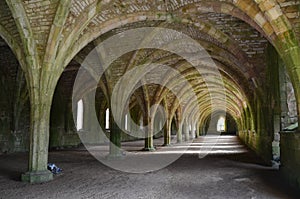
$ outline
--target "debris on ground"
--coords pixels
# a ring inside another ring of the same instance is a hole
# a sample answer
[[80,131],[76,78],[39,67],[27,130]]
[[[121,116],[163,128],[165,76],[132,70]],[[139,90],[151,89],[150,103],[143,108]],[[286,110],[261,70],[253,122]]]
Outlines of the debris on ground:
[[62,172],[62,169],[58,167],[54,164],[52,163],[48,163],[47,168],[47,169],[53,173],[54,174],[58,174]]

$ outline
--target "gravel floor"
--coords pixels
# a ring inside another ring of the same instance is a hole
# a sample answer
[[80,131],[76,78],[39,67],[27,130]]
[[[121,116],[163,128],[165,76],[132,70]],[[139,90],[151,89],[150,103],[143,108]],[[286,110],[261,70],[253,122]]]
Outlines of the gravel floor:
[[[189,149],[187,153],[165,168],[151,172],[139,174],[135,174],[118,171],[110,168],[102,164],[98,161],[83,148],[74,150],[54,151],[49,153],[49,161],[53,162],[63,169],[63,174],[56,176],[53,181],[47,183],[31,185],[20,181],[20,174],[26,171],[27,159],[27,153],[21,153],[5,155],[0,155],[0,198],[62,198],[66,199],[70,198],[98,198],[141,199],[162,198],[166,199],[203,198],[240,198],[247,198],[251,199],[266,198],[298,198],[284,182],[280,179],[278,171],[263,165],[259,159],[253,153],[242,147],[236,137],[226,137],[225,142],[216,144],[216,149],[212,149],[210,154],[203,158],[199,158],[195,151],[195,146],[205,146],[206,141],[198,139],[193,144],[194,148]],[[129,143],[124,143],[123,147],[129,150],[136,150],[141,142],[133,142]],[[176,146],[172,146],[167,148],[173,151]],[[147,156],[147,153],[141,152],[142,156]],[[135,154],[139,154],[138,149]]]

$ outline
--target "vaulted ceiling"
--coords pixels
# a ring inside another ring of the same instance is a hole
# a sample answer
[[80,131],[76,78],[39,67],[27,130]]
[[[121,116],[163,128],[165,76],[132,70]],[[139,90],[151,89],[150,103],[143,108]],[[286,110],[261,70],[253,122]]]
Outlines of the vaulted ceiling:
[[[125,31],[145,27],[157,27],[175,30],[189,36],[200,44],[208,53],[220,71],[227,103],[227,111],[237,119],[241,117],[243,107],[249,105],[256,92],[261,92],[266,76],[266,48],[272,44],[287,63],[288,71],[293,74],[291,66],[297,64],[297,58],[285,54],[287,50],[298,46],[300,37],[299,1],[289,0],[226,0],[222,1],[190,0],[185,1],[175,0],[154,1],[140,0],[108,0],[98,1],[94,0],[38,1],[0,1],[0,34],[5,41],[0,40],[0,45],[8,44],[12,49],[25,73],[30,90],[37,85],[44,85],[42,90],[54,90],[59,77],[67,91],[71,91],[79,67],[90,52],[103,41]],[[146,62],[168,65],[166,69],[149,71],[154,77],[157,72],[160,78],[166,79],[165,86],[152,83],[135,90],[130,102],[132,108],[137,104],[144,108],[157,103],[163,103],[173,117],[180,108],[178,98],[191,107],[189,112],[194,115],[203,119],[211,113],[210,93],[202,75],[196,70],[184,59],[174,53],[152,48],[131,51],[116,59],[104,73],[99,82],[100,92],[103,99],[109,100],[114,86],[121,77],[131,69]],[[189,100],[190,95],[184,95],[184,89],[180,83],[180,78],[188,81],[196,98],[196,102]],[[170,67],[179,72],[180,77],[170,77]],[[296,84],[300,74],[297,73],[291,80]],[[203,113],[192,113],[195,107],[200,109]],[[182,96],[176,93],[182,91]],[[172,92],[169,87],[175,88]],[[43,83],[51,80],[49,84]],[[165,90],[167,84],[169,88]]]

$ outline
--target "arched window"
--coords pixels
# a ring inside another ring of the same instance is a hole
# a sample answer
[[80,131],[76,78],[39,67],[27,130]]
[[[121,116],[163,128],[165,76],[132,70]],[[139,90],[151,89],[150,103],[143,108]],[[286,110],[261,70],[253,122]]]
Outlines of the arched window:
[[128,115],[126,113],[125,118],[125,130],[128,130]]
[[141,117],[140,122],[140,129],[143,129],[143,117]]
[[217,125],[217,131],[220,132],[224,132],[225,130],[225,124],[226,126],[225,122],[225,118],[223,116],[219,118]]
[[109,129],[109,116],[110,112],[108,108],[106,110],[105,120],[106,118],[105,123],[105,129]]
[[82,99],[78,101],[77,106],[77,118],[76,125],[77,131],[82,130],[83,128],[83,101]]

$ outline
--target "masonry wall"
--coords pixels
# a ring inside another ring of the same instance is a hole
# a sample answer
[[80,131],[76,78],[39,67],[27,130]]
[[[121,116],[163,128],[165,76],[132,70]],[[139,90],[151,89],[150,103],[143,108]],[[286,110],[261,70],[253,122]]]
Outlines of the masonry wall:
[[54,148],[73,147],[78,146],[81,142],[77,133],[73,118],[72,111],[71,101],[63,98],[63,96],[61,96],[61,91],[57,91],[54,96],[53,101],[51,112],[51,116],[50,137],[50,148]]
[[50,121],[50,133],[49,148],[55,148],[74,147],[78,146],[81,142],[77,133],[77,130],[74,122],[72,108],[72,91],[73,83],[77,73],[78,64],[75,62],[71,62],[68,67],[68,71],[64,72],[61,76],[56,88],[53,98],[51,110]]
[[239,131],[239,136],[245,143],[248,146],[264,159],[269,164],[279,150],[283,153],[277,155],[279,156],[285,155],[281,158],[281,162],[284,161],[286,169],[283,170],[289,170],[295,164],[287,159],[294,159],[294,154],[295,156],[299,145],[297,145],[298,141],[292,139],[292,134],[286,133],[288,134],[283,133],[280,139],[278,133],[288,126],[297,122],[297,106],[293,87],[290,79],[286,71],[284,64],[274,48],[270,46],[266,50],[267,57],[266,61],[267,65],[265,77],[265,84],[261,93],[258,91],[252,102],[254,116],[253,119],[255,128],[253,129],[249,128],[249,125],[244,125],[242,130]]
[[239,136],[242,141],[252,150],[258,155],[262,158],[267,165],[271,165],[272,155],[272,140],[273,140],[272,136],[264,135],[263,132],[259,133],[249,130],[245,130],[243,131],[239,131]]
[[281,136],[280,148],[281,150],[281,161],[280,170],[285,179],[293,186],[296,188],[300,189],[300,146],[300,132],[281,132],[280,136]]
[[0,153],[27,151],[29,147],[30,107],[27,88],[23,72],[20,67],[18,62],[9,47],[1,42],[0,43],[0,59]]
[[297,107],[295,95],[294,91],[293,86],[284,66],[283,64],[280,68],[280,88],[281,108],[281,125],[282,129],[284,129],[289,126],[298,122],[297,113]]
[[252,107],[252,115],[249,109],[244,109],[244,116],[247,120],[239,131],[239,135],[246,145],[253,150],[260,156],[264,159],[267,164],[271,164],[271,160],[273,159],[272,143],[274,139],[274,134],[280,132],[280,119],[276,120],[277,117],[280,118],[281,110],[280,92],[279,73],[279,67],[281,63],[279,56],[275,49],[270,45],[265,51],[266,56],[265,59],[266,67],[264,75],[264,83],[261,88],[257,88],[253,99],[250,99],[250,103]]

